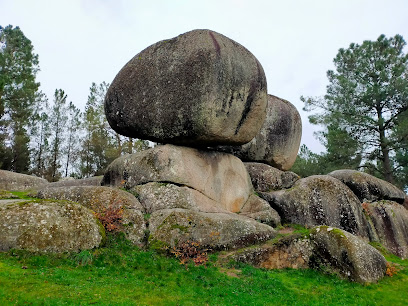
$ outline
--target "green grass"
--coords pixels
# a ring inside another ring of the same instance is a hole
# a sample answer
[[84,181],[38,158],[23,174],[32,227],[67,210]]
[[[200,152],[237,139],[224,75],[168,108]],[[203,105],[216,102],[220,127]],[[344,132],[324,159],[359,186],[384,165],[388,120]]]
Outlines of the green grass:
[[10,191],[0,190],[0,199],[25,199],[29,200],[34,199],[32,196],[32,192],[28,191]]
[[[335,276],[327,275],[311,270],[268,270],[256,269],[248,265],[240,264],[231,264],[225,267],[218,267],[216,255],[211,255],[209,263],[205,266],[183,266],[175,259],[162,256],[150,251],[143,251],[133,246],[120,236],[109,235],[106,247],[74,254],[40,255],[22,251],[12,251],[0,254],[0,305],[12,304],[51,305],[69,304],[84,305],[94,304],[149,305],[264,305],[268,304],[291,305],[386,305],[403,305],[408,303],[408,262],[395,258],[400,266],[400,271],[392,277],[386,277],[378,283],[366,286],[341,280]],[[228,272],[228,268],[236,273],[238,278],[229,276],[220,270]]]

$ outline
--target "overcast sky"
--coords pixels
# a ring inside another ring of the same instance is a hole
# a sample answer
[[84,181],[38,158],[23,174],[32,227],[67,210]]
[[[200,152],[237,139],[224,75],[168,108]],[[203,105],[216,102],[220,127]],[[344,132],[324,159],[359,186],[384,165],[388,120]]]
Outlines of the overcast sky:
[[176,0],[159,1],[93,0],[42,1],[36,0],[0,0],[0,26],[19,26],[32,43],[39,57],[41,70],[38,75],[42,90],[51,102],[55,89],[61,88],[67,93],[68,99],[83,110],[92,83],[111,82],[123,65],[144,48],[160,40],[171,38],[194,29],[212,29],[242,44],[258,58],[266,73],[269,93],[288,100],[294,104],[301,114],[303,122],[303,142],[316,153],[324,149],[312,134],[320,128],[308,124],[307,113],[302,111],[300,96],[324,96],[327,83],[326,71],[333,68],[332,62],[339,48],[346,48],[353,42],[361,44],[364,40],[376,40],[381,33],[389,37],[399,33],[408,41],[408,0],[402,0],[321,0],[317,1],[297,0],[262,1],[254,0],[202,0],[198,1]]

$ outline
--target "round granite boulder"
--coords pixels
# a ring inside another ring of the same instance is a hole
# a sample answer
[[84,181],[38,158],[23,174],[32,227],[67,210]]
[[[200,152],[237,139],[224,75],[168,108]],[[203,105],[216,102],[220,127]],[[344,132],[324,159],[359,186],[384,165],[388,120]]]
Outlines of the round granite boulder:
[[246,48],[221,34],[208,30],[194,30],[173,38],[158,42],[143,50],[127,63],[116,76],[105,97],[105,113],[112,128],[120,134],[131,137],[151,140],[162,143],[170,143],[194,146],[229,144],[243,144],[248,142],[256,135],[263,123],[267,101],[267,87],[266,78],[261,64]]
[[354,170],[346,169],[341,170],[336,170],[328,174],[328,175],[340,180],[350,188],[354,192],[361,202],[367,201],[372,202],[380,200],[388,200],[397,202],[403,204],[406,196],[404,192],[395,186],[388,182],[375,177],[369,174],[361,172]]
[[17,191],[25,191],[34,189],[42,187],[49,184],[47,180],[35,176],[23,174],[18,173],[4,170],[0,170],[0,190]]
[[94,215],[92,211],[77,203],[65,201],[36,200],[38,201],[32,201],[9,203],[11,202],[0,201],[0,251],[6,251],[12,249],[23,249],[35,252],[45,252],[58,253],[70,251],[76,251],[98,247],[104,242],[105,234],[104,228]]
[[293,165],[296,159],[300,144],[302,132],[302,125],[300,115],[295,106],[289,102],[272,95],[268,95],[268,99],[266,117],[262,127],[255,137],[248,143],[241,146],[221,146],[216,149],[218,150],[231,153],[245,161],[265,163],[281,170],[289,170]]
[[279,214],[282,219],[282,223],[300,224],[307,227],[321,225],[326,225],[340,228],[361,237],[368,238],[367,225],[366,219],[364,218],[362,205],[354,193],[345,185],[340,181],[330,176],[322,175],[315,175],[298,180],[291,189],[272,192],[259,193],[260,197],[266,200]]

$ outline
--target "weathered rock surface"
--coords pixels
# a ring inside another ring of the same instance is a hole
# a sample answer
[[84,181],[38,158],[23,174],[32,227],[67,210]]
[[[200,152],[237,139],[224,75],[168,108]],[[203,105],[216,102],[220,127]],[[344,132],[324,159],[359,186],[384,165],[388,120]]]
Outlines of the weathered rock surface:
[[150,246],[175,246],[177,243],[189,240],[198,242],[203,246],[208,247],[214,250],[229,249],[245,246],[275,237],[276,232],[272,227],[258,222],[250,218],[231,213],[227,214],[223,213],[206,213],[183,209],[165,209],[153,212],[149,220],[149,225],[150,233],[149,242]]
[[194,30],[170,39],[158,42],[143,50],[127,63],[116,76],[107,93],[105,100],[105,111],[108,120],[113,129],[122,135],[165,143],[199,146],[223,144],[241,144],[249,142],[259,130],[264,120],[267,100],[267,85],[263,68],[256,58],[244,47],[232,40],[218,33],[208,30]]
[[120,213],[122,217],[121,223],[124,226],[120,229],[125,233],[127,238],[135,244],[140,245],[143,243],[146,227],[143,213],[144,209],[138,200],[131,194],[125,191],[109,187],[85,186],[55,187],[48,187],[47,187],[38,191],[37,197],[44,199],[49,199],[68,200],[76,202],[100,214],[105,214],[110,211],[118,211],[120,208]]
[[15,191],[24,191],[28,190],[35,189],[44,185],[48,184],[47,180],[37,177],[13,172],[4,170],[0,170],[0,189],[4,190]]
[[103,176],[97,176],[93,177],[81,179],[62,180],[57,182],[53,182],[49,184],[49,187],[60,187],[79,186],[101,186],[101,183]]
[[392,253],[404,259],[408,257],[408,210],[398,203],[390,201],[381,201],[379,202],[369,203],[365,204],[365,214],[369,222],[368,222],[371,227],[371,231],[372,235],[371,240],[379,242]]
[[228,256],[228,259],[232,259],[236,261],[250,264],[260,268],[271,269],[282,269],[286,268],[301,269],[305,269],[309,268],[309,261],[313,253],[313,246],[310,240],[299,235],[295,234],[280,239],[276,242],[272,243],[269,241],[261,245],[254,247],[250,247],[236,251]]
[[173,184],[167,183],[152,182],[145,184],[136,186],[131,189],[132,193],[136,194],[146,213],[152,213],[158,210],[167,209],[179,208],[205,212],[218,212],[229,213],[224,209],[220,208],[218,203],[212,200],[201,193],[191,188],[184,186],[180,187]]
[[281,219],[277,211],[272,208],[266,201],[257,196],[253,194],[249,198],[247,202],[244,205],[241,210],[241,215],[249,217],[254,219],[259,222],[267,224],[273,227],[277,227],[281,223]]
[[278,169],[263,163],[244,162],[244,164],[250,176],[252,184],[255,190],[261,192],[269,192],[283,189],[287,189],[292,187],[296,181],[300,179],[298,175],[293,172],[287,171],[282,171]]
[[216,149],[218,150],[231,153],[245,161],[260,162],[268,164],[281,170],[289,170],[293,165],[296,159],[300,144],[302,132],[302,127],[301,118],[299,113],[294,105],[287,101],[268,94],[268,99],[266,117],[262,127],[255,137],[248,143],[241,146],[221,146]]
[[291,189],[267,193],[260,193],[260,196],[263,198],[278,212],[282,219],[282,223],[287,223],[300,224],[306,226],[327,225],[343,229],[353,234],[364,237],[368,237],[366,223],[360,202],[350,189],[340,181],[330,176],[318,175],[298,180]]
[[129,190],[137,185],[153,182],[158,182],[169,183],[188,187],[194,189],[214,201],[219,203],[219,207],[231,212],[239,212],[252,193],[252,186],[250,178],[244,165],[239,159],[232,155],[218,152],[198,150],[191,148],[172,145],[164,145],[134,154],[122,156],[111,163],[108,167],[103,179],[102,185],[122,186]]
[[369,283],[376,282],[384,276],[386,271],[386,260],[376,249],[365,242],[360,238],[353,235],[345,231],[331,227],[323,226],[319,226],[312,230],[311,239],[314,245],[313,248],[314,265],[330,266],[332,270],[338,273],[342,276],[352,281],[356,281],[362,283]]
[[340,180],[350,188],[357,196],[361,202],[370,201],[385,200],[389,200],[397,202],[403,204],[405,197],[406,196],[404,192],[388,182],[385,181],[368,174],[354,170],[344,169],[346,170],[337,170],[327,174]]
[[72,202],[64,201],[53,202],[51,201],[41,201],[18,203],[4,203],[0,200],[0,250],[5,251],[12,249],[23,249],[36,252],[52,252],[56,253],[70,251],[77,251],[86,249],[90,249],[100,246],[103,241],[105,233],[103,227],[90,210],[81,205]]

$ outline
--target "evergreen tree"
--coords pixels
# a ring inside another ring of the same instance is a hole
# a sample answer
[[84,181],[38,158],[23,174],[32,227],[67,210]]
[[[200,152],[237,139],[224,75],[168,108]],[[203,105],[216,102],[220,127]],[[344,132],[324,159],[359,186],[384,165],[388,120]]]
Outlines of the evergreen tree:
[[67,130],[65,148],[64,152],[66,160],[65,165],[65,177],[68,177],[68,172],[70,168],[73,170],[72,174],[75,174],[75,164],[74,166],[75,161],[78,156],[79,148],[78,138],[78,134],[80,130],[81,122],[81,113],[79,109],[70,101],[68,108],[68,113]]
[[53,105],[51,109],[50,117],[51,143],[50,149],[49,164],[47,179],[53,182],[58,181],[61,176],[59,170],[62,165],[62,159],[64,135],[67,121],[68,117],[66,104],[67,96],[62,89],[55,90]]
[[84,124],[85,133],[83,143],[83,149],[81,153],[81,171],[83,176],[99,175],[103,173],[104,170],[113,160],[121,155],[121,137],[112,131],[106,119],[104,111],[104,98],[109,85],[104,82],[98,85],[92,83],[88,100],[85,107]]
[[[333,150],[340,150],[348,145],[351,138],[359,150],[363,166],[374,174],[393,183],[395,179],[396,169],[401,166],[397,158],[397,153],[405,149],[403,139],[407,138],[408,130],[397,129],[401,119],[408,112],[408,55],[403,53],[403,49],[406,44],[404,40],[399,34],[389,39],[382,35],[375,41],[364,41],[361,45],[352,43],[348,49],[340,49],[334,61],[336,71],[328,71],[329,84],[324,98],[301,98],[305,103],[305,110],[310,111],[317,109],[323,111],[308,117],[313,124],[321,124],[327,127],[334,126],[347,136],[347,142],[340,141]],[[408,181],[402,184],[408,185]],[[344,154],[348,154],[347,149]]]
[[27,39],[19,27],[13,27],[10,25],[4,28],[0,26],[0,132],[0,148],[1,168],[18,172],[28,172],[30,163],[29,139],[29,122],[38,102],[38,95],[37,93],[39,85],[35,80],[36,74],[39,70],[38,61],[38,55],[34,54],[31,41]]
[[50,150],[49,143],[49,139],[51,135],[50,126],[50,120],[48,112],[49,108],[48,100],[45,95],[42,95],[43,102],[36,112],[32,122],[31,137],[32,156],[31,157],[32,171],[36,176],[44,177],[46,173],[46,165],[48,154]]

